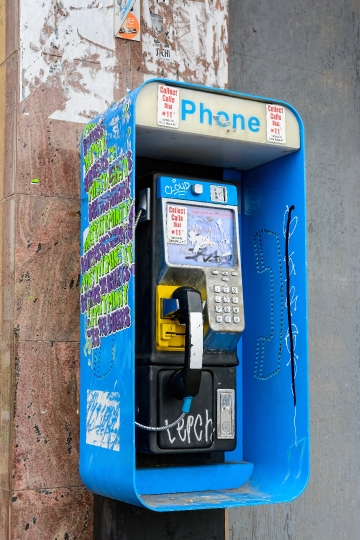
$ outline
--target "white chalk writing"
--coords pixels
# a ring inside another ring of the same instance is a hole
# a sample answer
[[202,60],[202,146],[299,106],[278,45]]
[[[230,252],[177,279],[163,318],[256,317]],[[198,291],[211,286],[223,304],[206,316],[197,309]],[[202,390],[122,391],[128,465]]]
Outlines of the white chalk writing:
[[[190,445],[195,442],[205,442],[204,443],[212,442],[213,438],[213,420],[209,417],[209,412],[206,408],[205,411],[204,420],[201,414],[197,414],[196,416],[188,415],[184,420],[184,417],[176,427],[167,430],[170,444],[174,444],[176,441],[179,442],[186,443]],[[169,425],[169,421],[166,418],[165,425]]]

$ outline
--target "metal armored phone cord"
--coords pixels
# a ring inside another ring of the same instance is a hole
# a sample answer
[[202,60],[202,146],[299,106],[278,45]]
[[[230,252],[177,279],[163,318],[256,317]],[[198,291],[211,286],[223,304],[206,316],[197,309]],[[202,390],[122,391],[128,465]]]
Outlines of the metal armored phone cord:
[[[170,424],[165,426],[159,427],[152,427],[143,425],[135,421],[135,425],[139,428],[149,431],[153,431],[158,432],[167,430],[178,425],[190,410],[191,404],[193,397],[187,397],[183,399],[182,414],[177,420]],[[143,210],[141,208],[137,214],[135,219],[134,226],[134,232],[138,224]]]
[[140,208],[136,216],[134,224],[134,230],[135,230],[141,217],[143,210],[141,209]]
[[156,432],[165,431],[179,424],[181,421],[186,415],[190,411],[191,403],[193,398],[191,397],[187,397],[183,399],[182,413],[180,417],[175,421],[171,424],[160,427],[155,427],[145,426],[136,422],[135,423],[136,426],[142,429],[149,431],[154,431]]

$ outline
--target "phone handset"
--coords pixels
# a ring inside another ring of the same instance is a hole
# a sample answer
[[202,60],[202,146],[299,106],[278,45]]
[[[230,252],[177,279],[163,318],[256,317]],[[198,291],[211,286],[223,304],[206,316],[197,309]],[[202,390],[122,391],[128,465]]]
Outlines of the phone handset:
[[172,309],[172,317],[176,316],[181,324],[186,324],[185,343],[185,353],[184,366],[181,370],[174,371],[169,380],[169,389],[171,393],[176,399],[183,400],[189,397],[190,405],[193,397],[199,393],[202,372],[203,352],[203,323],[202,302],[201,295],[199,291],[191,287],[182,286],[176,289],[172,295],[172,300],[177,302],[177,309]]
[[163,299],[162,312],[162,318],[178,318],[179,322],[186,325],[185,342],[185,352],[184,367],[173,372],[169,380],[169,389],[171,393],[175,398],[183,401],[182,408],[182,414],[176,421],[169,425],[158,427],[145,426],[135,421],[135,426],[148,431],[164,431],[176,426],[190,411],[192,400],[199,392],[202,372],[203,352],[203,319],[201,295],[199,291],[191,287],[187,287],[183,286],[176,289],[173,293],[171,299]]

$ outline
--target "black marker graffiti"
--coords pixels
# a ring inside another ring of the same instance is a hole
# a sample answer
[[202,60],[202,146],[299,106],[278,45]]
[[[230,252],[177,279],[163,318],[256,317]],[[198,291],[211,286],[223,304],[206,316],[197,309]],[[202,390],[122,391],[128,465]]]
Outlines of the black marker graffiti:
[[[286,229],[285,257],[286,267],[286,304],[288,312],[288,331],[290,346],[291,373],[292,379],[292,390],[294,402],[294,407],[296,407],[296,398],[295,375],[296,377],[295,368],[295,358],[294,341],[292,319],[291,304],[294,303],[294,297],[296,302],[295,291],[291,293],[290,276],[291,272],[290,271],[289,245],[290,237],[290,225],[292,220],[291,217],[292,212],[295,208],[293,204],[288,211]],[[296,304],[295,302],[295,310],[296,308]],[[294,228],[295,230],[296,224]]]

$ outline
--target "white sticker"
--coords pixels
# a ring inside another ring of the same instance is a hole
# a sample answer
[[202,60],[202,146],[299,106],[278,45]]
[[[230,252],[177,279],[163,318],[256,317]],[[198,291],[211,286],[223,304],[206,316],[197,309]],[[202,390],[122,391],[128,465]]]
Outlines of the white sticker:
[[190,337],[191,341],[190,346],[190,369],[202,369],[203,351],[203,317],[202,313],[194,312],[190,312]]
[[161,42],[156,38],[154,39],[155,55],[156,59],[159,59],[165,61],[170,61],[172,58],[172,51],[169,45],[170,44],[164,44]]
[[210,185],[210,193],[211,201],[216,202],[227,202],[227,188],[223,186],[220,186]]
[[120,437],[119,433],[120,427],[120,394],[116,392],[109,392],[93,390],[87,390],[86,432],[86,444],[92,445],[116,451],[120,451]]
[[168,243],[177,244],[187,244],[187,207],[168,204],[167,207],[167,239]]
[[173,128],[178,128],[179,114],[179,89],[161,84],[159,84],[158,91],[158,102],[157,121],[158,125]]
[[267,104],[266,107],[267,133],[267,141],[272,142],[284,144],[286,143],[285,113],[285,107],[273,104]]

